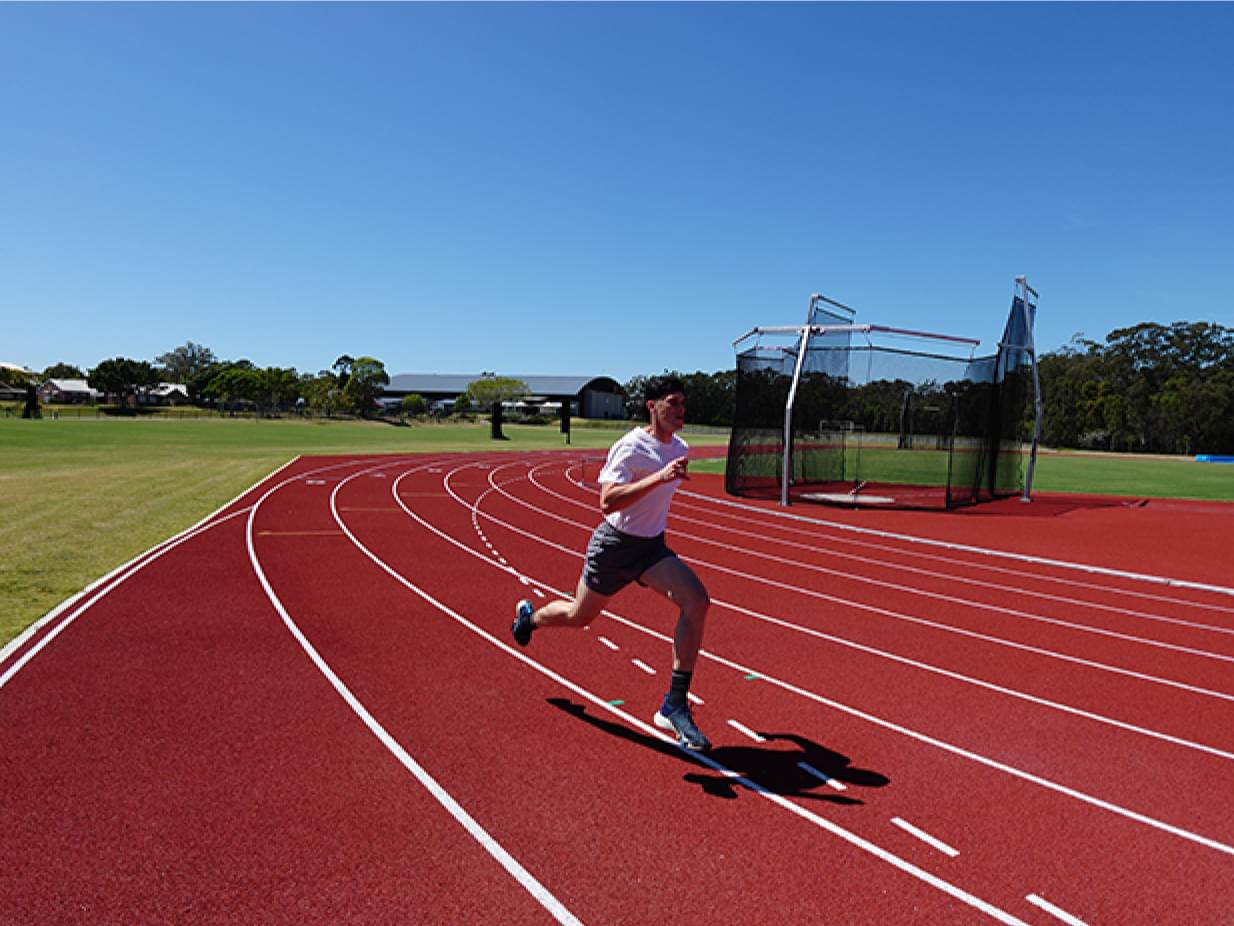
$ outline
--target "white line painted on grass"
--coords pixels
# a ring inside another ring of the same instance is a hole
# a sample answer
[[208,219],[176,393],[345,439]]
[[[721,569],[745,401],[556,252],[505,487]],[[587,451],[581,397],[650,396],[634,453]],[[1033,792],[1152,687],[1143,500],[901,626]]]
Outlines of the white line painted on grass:
[[1062,921],[1070,926],[1087,926],[1086,922],[1035,894],[1029,894],[1026,898],[1029,902]]
[[[0,677],[0,688],[4,687],[15,674],[92,606],[136,573],[174,547],[204,531],[248,510],[241,509],[214,522],[218,515],[267,480],[271,479],[300,459],[300,455],[296,455],[280,466],[189,527],[118,566],[48,612],[0,650],[1,665],[42,628],[79,604],[79,608],[33,646]],[[99,594],[82,604],[85,598],[101,587]],[[288,483],[300,477],[292,477]]]
[[958,856],[959,851],[949,845],[899,817],[895,817],[890,820],[895,825],[911,835],[950,857]]

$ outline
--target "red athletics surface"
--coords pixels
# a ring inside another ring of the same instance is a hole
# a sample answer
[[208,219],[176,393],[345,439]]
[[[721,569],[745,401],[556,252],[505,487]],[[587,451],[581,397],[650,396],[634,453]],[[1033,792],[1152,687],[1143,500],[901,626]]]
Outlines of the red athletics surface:
[[705,761],[680,751],[647,724],[667,685],[672,606],[644,588],[624,590],[588,631],[539,631],[524,651],[508,637],[514,602],[572,591],[597,512],[581,455],[568,453],[299,459],[182,537],[147,554],[51,616],[0,657],[1,922],[26,923],[970,923],[1228,923],[1234,903],[1234,805],[1234,597],[1227,552],[1234,537],[1234,505],[1054,497],[941,513],[776,505],[725,497],[720,477],[696,476],[682,487],[670,518],[670,544],[704,579],[713,602],[695,684],[697,720],[717,745]]

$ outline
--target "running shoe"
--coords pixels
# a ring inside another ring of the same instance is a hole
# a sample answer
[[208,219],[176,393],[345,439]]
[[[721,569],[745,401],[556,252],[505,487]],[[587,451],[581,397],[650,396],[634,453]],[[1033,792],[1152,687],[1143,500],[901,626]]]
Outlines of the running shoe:
[[694,722],[688,703],[677,706],[669,705],[666,700],[653,717],[654,726],[675,733],[681,746],[694,751],[704,751],[710,749],[711,743],[702,733]]
[[529,600],[524,599],[519,601],[516,607],[516,617],[512,625],[512,633],[515,640],[520,646],[528,646],[532,633],[535,627],[531,620],[535,610]]

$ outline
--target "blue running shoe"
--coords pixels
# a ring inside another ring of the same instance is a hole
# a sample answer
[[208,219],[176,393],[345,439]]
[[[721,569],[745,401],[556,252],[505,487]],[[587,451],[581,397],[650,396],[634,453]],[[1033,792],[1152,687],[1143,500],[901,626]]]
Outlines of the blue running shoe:
[[688,702],[679,706],[668,705],[667,699],[654,716],[653,722],[656,727],[672,732],[676,735],[681,746],[694,751],[704,751],[711,748],[711,743],[702,733],[694,722]]
[[512,625],[512,634],[516,642],[521,646],[528,646],[532,633],[535,627],[531,620],[535,610],[529,600],[524,599],[519,601],[516,607],[516,617]]

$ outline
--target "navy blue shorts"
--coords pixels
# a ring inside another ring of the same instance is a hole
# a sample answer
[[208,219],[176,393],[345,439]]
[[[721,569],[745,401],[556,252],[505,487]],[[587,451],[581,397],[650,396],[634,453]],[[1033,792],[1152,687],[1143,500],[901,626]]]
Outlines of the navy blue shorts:
[[643,573],[660,561],[676,554],[667,546],[663,534],[647,538],[625,534],[603,520],[593,533],[588,544],[582,579],[586,587],[601,595],[610,596],[632,582],[638,581]]

